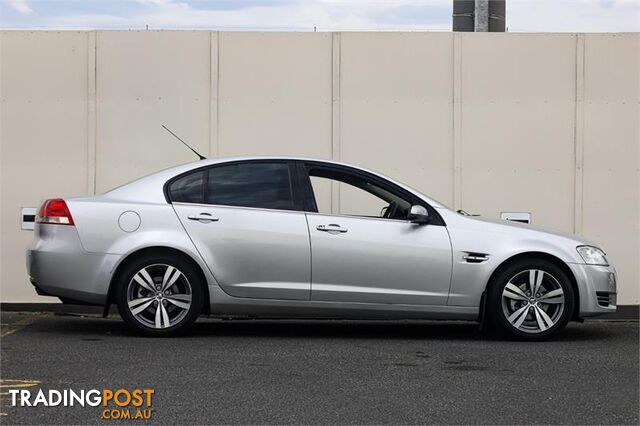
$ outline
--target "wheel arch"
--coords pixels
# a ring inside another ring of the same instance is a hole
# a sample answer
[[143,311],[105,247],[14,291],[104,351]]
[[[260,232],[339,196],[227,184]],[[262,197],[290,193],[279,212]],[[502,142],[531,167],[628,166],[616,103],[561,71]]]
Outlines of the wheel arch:
[[200,265],[188,254],[178,249],[165,246],[153,246],[142,248],[132,252],[119,262],[112,276],[110,281],[103,313],[103,317],[107,317],[110,307],[114,302],[114,292],[117,282],[125,268],[134,261],[144,256],[163,255],[167,255],[179,257],[188,262],[201,279],[204,293],[202,313],[206,314],[210,314],[210,304],[209,291],[205,274]]
[[526,259],[530,260],[535,259],[544,260],[554,264],[562,270],[569,277],[574,293],[574,310],[571,316],[571,320],[578,320],[580,309],[580,293],[576,278],[571,269],[563,260],[551,254],[537,251],[530,251],[516,254],[506,259],[495,268],[488,279],[481,297],[479,319],[480,324],[484,324],[487,319],[486,296],[490,286],[494,284],[496,277],[507,267],[516,262]]

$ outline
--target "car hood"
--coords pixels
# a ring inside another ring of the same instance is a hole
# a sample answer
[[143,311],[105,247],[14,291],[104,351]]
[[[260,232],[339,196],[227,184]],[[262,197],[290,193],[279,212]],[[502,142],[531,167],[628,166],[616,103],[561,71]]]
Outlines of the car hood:
[[466,228],[472,228],[494,233],[514,233],[527,234],[533,237],[555,237],[556,241],[562,241],[570,245],[588,245],[597,247],[603,249],[600,245],[576,235],[557,231],[534,225],[511,221],[490,218],[479,216],[465,216],[455,212],[450,212],[458,216],[456,222]]

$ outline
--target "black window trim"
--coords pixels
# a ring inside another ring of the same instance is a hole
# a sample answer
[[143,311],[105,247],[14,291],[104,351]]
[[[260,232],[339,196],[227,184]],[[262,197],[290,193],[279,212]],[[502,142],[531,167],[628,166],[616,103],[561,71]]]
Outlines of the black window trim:
[[[260,207],[221,205],[222,207],[239,208],[248,208],[264,210],[287,212],[305,212],[304,207],[304,201],[300,191],[301,189],[299,182],[299,174],[295,161],[286,159],[255,159],[251,160],[236,160],[206,165],[186,171],[175,176],[166,181],[163,187],[163,192],[167,203],[173,204],[170,193],[170,186],[177,180],[183,177],[200,172],[204,172],[203,181],[203,202],[205,198],[204,195],[205,187],[204,182],[208,181],[208,174],[211,169],[219,167],[241,164],[266,163],[271,164],[287,164],[289,173],[289,182],[292,196],[293,210],[287,209],[275,209]],[[218,204],[181,202],[176,201],[176,203],[196,205],[201,205],[214,206]]]
[[[359,178],[371,181],[389,192],[395,193],[405,199],[410,200],[411,205],[420,205],[424,207],[428,210],[431,220],[428,225],[446,226],[446,224],[441,216],[434,207],[421,198],[399,186],[380,177],[356,168],[338,164],[326,163],[318,161],[297,160],[297,166],[298,182],[300,186],[300,193],[304,198],[304,208],[307,213],[318,213],[310,177],[309,170],[313,168],[322,168],[326,170],[331,170],[352,175]],[[394,220],[392,219],[383,219],[386,220]],[[370,219],[369,217],[362,217]]]

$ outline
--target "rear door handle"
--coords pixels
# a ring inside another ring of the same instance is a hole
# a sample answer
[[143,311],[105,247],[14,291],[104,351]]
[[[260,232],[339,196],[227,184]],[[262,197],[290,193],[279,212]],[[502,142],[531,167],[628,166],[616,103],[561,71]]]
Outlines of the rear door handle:
[[333,233],[345,233],[349,230],[345,228],[343,228],[337,224],[330,224],[326,225],[319,225],[315,228],[319,231]]
[[188,216],[188,219],[193,220],[199,221],[204,223],[215,222],[219,220],[219,218],[215,217],[208,213],[201,213],[197,215],[192,215]]

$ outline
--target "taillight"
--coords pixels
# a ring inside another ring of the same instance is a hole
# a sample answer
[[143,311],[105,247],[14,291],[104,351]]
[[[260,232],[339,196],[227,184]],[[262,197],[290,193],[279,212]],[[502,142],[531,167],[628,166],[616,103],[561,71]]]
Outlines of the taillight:
[[74,225],[73,219],[65,201],[62,199],[47,199],[42,205],[36,217],[36,223],[69,225]]

